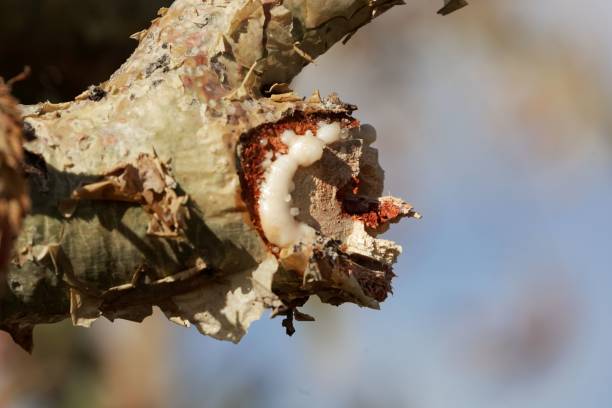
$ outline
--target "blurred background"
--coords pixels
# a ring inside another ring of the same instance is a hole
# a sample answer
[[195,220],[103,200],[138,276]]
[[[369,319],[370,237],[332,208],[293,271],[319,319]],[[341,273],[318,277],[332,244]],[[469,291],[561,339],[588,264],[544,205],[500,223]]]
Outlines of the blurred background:
[[[174,325],[158,314],[141,324],[98,321],[90,331],[63,324],[36,328],[34,356],[27,355],[0,333],[0,407],[294,407],[521,408],[612,407],[612,295],[612,216],[612,76],[612,4],[605,0],[472,1],[470,6],[445,18],[434,14],[442,1],[407,0],[408,5],[394,9],[357,33],[347,46],[338,45],[303,72],[293,86],[305,96],[317,87],[324,95],[336,90],[345,101],[359,105],[358,118],[377,127],[381,163],[386,170],[386,190],[409,201],[425,216],[421,221],[405,220],[386,235],[404,245],[392,295],[378,312],[351,306],[333,308],[310,301],[303,311],[317,316],[317,322],[300,324],[293,338],[286,337],[278,320],[261,319],[239,345],[222,343]],[[69,100],[90,85],[105,80],[137,44],[127,36],[145,27],[165,1],[143,0],[0,0],[0,76],[13,77],[28,63],[34,69],[31,78],[13,89],[23,103]]]

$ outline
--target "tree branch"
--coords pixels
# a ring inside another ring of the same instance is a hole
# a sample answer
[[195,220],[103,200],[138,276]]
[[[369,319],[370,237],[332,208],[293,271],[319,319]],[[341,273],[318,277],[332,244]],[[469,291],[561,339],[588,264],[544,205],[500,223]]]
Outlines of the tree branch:
[[[31,346],[31,329],[37,324],[54,322],[70,316],[75,324],[87,326],[99,316],[142,321],[157,304],[174,323],[196,326],[202,333],[221,339],[238,341],[266,307],[290,315],[313,294],[332,304],[351,302],[376,309],[390,290],[391,267],[402,248],[391,242],[374,238],[392,221],[417,215],[409,204],[393,197],[381,197],[383,175],[371,144],[375,138],[372,128],[362,126],[350,115],[355,108],[332,96],[324,100],[316,93],[308,99],[298,98],[286,85],[309,62],[399,1],[248,0],[232,1],[176,0],[169,9],[162,9],[148,30],[135,34],[140,43],[131,57],[103,84],[91,88],[71,102],[59,104],[44,103],[22,108],[24,125],[33,140],[26,141],[24,168],[30,185],[32,207],[15,245],[14,258],[0,289],[0,326],[26,348]],[[284,242],[271,229],[283,218]],[[267,205],[280,209],[270,216]],[[15,179],[3,173],[2,180]]]

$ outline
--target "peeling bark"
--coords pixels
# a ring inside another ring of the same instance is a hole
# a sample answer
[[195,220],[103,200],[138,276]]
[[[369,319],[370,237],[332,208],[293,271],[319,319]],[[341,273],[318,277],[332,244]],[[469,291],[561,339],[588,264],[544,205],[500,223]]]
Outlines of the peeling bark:
[[[286,0],[282,2],[255,0],[223,1],[176,0],[170,8],[161,10],[150,28],[132,36],[140,42],[134,54],[105,83],[90,88],[72,102],[57,104],[45,103],[21,108],[25,127],[29,133],[24,164],[31,190],[32,209],[15,244],[13,261],[0,288],[0,328],[9,331],[17,342],[29,349],[33,326],[71,317],[74,324],[87,326],[99,316],[140,321],[151,314],[152,305],[159,306],[171,320],[184,326],[195,325],[204,335],[237,342],[266,308],[287,317],[283,324],[291,333],[293,320],[310,320],[297,310],[312,294],[333,305],[349,302],[376,309],[391,290],[392,266],[401,250],[396,243],[375,238],[391,222],[418,215],[407,202],[391,197],[381,197],[384,175],[377,161],[372,128],[362,127],[351,115],[356,107],[342,103],[337,96],[300,98],[285,85],[309,62],[389,8],[402,2],[357,0],[327,1]],[[292,197],[299,214],[294,218],[315,231],[314,236],[283,248],[271,244],[261,229],[257,207],[266,154],[274,160],[288,150],[281,138],[284,128],[303,138],[316,124],[336,121],[349,130],[349,138],[325,146],[321,160],[296,172]]]

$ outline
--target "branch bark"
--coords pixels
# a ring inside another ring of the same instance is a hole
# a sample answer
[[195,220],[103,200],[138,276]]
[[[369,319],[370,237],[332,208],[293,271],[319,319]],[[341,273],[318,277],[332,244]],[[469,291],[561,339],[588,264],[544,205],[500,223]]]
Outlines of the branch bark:
[[[376,308],[390,290],[391,267],[402,248],[392,242],[374,238],[392,221],[417,215],[409,204],[393,197],[381,197],[383,176],[373,147],[375,133],[350,116],[355,107],[343,103],[335,96],[323,99],[316,92],[306,100],[295,95],[287,85],[306,64],[401,0],[284,1],[252,0],[226,1],[176,0],[170,8],[161,10],[149,29],[133,35],[140,43],[131,57],[105,83],[91,88],[71,102],[23,107],[21,114],[30,140],[26,141],[24,167],[30,185],[32,207],[14,247],[14,256],[0,287],[0,327],[28,350],[34,325],[72,318],[74,324],[87,326],[100,316],[141,321],[158,305],[172,321],[187,326],[194,324],[203,334],[237,342],[266,308],[286,316],[284,326],[292,332],[292,319],[309,320],[297,310],[312,294],[333,305],[348,302]],[[292,221],[307,233],[287,245],[277,245],[261,221],[261,202],[270,165],[290,156],[293,145],[285,138],[290,134],[323,150],[318,161],[296,169],[292,197]],[[321,130],[323,125],[338,126],[344,139],[324,144]]]

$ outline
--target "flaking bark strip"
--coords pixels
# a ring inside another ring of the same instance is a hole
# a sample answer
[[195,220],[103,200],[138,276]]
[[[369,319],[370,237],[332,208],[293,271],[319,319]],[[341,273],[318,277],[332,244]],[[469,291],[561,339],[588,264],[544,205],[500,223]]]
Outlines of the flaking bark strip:
[[[206,285],[213,285],[219,277],[219,272],[207,267],[203,259],[197,259],[192,267],[164,278],[149,282],[132,282],[113,287],[98,295],[85,295],[76,288],[71,288],[71,312],[73,324],[88,327],[100,316],[105,316],[111,320],[119,317],[134,320],[141,320],[138,312],[144,309],[143,318],[149,315],[153,306],[160,306],[163,310],[172,303],[172,298],[198,289]],[[126,316],[126,312],[131,310],[137,312],[131,316]],[[172,305],[173,311],[177,308]]]
[[167,299],[190,291],[211,282],[218,278],[219,272],[207,267],[206,263],[202,259],[198,259],[193,267],[186,270],[158,280],[148,283],[131,283],[111,288],[102,295],[102,303],[99,309],[103,312],[120,310],[126,307],[142,304],[149,305],[153,305],[158,304]]
[[178,237],[185,227],[188,216],[188,210],[186,206],[188,199],[187,195],[179,196],[176,191],[177,185],[176,181],[172,178],[167,164],[162,162],[158,157],[145,154],[141,154],[135,163],[122,166],[107,173],[101,181],[85,185],[74,191],[69,199],[61,203],[61,212],[68,217],[72,215],[70,209],[74,210],[72,204],[82,200],[120,201],[142,205],[145,210],[152,216],[147,229],[147,233],[162,237]]

